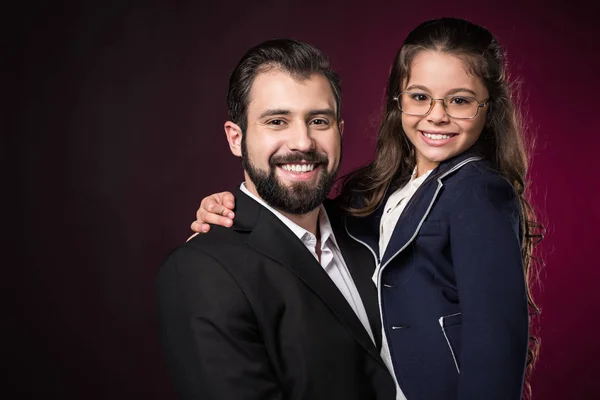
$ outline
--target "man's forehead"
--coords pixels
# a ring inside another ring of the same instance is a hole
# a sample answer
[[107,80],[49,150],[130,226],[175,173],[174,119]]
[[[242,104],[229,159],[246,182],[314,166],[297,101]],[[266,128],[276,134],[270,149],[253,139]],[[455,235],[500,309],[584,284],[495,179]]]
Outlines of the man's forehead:
[[309,113],[317,109],[321,110],[328,109],[335,111],[336,104],[332,89],[326,77],[321,74],[315,73],[307,77],[295,76],[278,68],[273,68],[257,75],[251,87],[248,100],[248,114],[261,113],[261,109],[275,109],[286,110],[292,113]]

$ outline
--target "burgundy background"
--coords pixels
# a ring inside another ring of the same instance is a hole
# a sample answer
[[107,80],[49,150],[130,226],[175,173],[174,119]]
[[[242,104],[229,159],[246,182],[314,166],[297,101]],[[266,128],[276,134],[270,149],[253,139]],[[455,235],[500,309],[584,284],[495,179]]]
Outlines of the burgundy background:
[[16,69],[4,75],[8,108],[2,158],[7,161],[3,234],[6,247],[2,283],[4,321],[1,362],[7,382],[26,398],[97,399],[174,399],[157,342],[154,283],[157,268],[170,249],[185,240],[198,203],[204,195],[236,186],[242,179],[240,164],[229,152],[222,129],[226,116],[225,95],[229,73],[247,48],[271,37],[292,37],[311,42],[327,53],[343,77],[345,130],[344,145],[344,172],[363,164],[373,156],[376,121],[391,60],[405,35],[421,21],[444,16],[464,17],[492,29],[509,52],[512,73],[522,79],[522,100],[537,144],[532,171],[534,200],[549,231],[542,248],[546,264],[536,296],[544,310],[540,322],[542,350],[533,381],[534,399],[592,399],[597,392],[600,264],[592,247],[598,238],[600,195],[595,163],[600,143],[597,70],[598,12],[580,1],[551,2],[415,1],[371,1],[351,6],[340,0],[296,2],[231,0],[194,2],[109,2],[27,3],[25,10],[4,12],[10,30],[6,60]]

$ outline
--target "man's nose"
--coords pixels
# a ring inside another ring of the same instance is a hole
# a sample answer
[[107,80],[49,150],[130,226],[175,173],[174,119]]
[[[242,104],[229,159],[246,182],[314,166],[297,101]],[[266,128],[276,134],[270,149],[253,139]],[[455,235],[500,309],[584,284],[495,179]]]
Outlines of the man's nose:
[[298,124],[291,129],[289,133],[290,133],[288,140],[288,149],[294,151],[307,152],[315,149],[315,143],[313,139],[309,128],[306,124],[302,123],[303,124]]

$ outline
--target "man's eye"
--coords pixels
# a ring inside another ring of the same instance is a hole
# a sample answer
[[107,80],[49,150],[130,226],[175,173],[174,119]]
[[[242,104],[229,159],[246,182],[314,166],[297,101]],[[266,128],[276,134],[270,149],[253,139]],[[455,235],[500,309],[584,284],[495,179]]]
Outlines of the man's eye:
[[325,119],[319,118],[315,119],[312,119],[310,123],[314,125],[329,125],[329,121]]
[[280,126],[284,124],[284,121],[279,119],[274,119],[267,122],[268,125]]

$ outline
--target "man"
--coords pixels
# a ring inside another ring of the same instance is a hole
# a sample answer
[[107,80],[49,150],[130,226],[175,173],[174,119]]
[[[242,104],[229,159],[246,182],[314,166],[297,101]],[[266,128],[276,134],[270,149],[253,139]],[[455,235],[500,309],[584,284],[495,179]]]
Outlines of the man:
[[395,399],[394,381],[380,357],[381,335],[375,288],[371,281],[372,263],[370,254],[345,236],[343,227],[336,227],[335,209],[330,210],[331,220],[322,205],[331,187],[340,162],[343,122],[340,118],[340,83],[323,54],[310,45],[292,40],[275,40],[258,45],[244,56],[231,76],[228,94],[229,118],[224,127],[231,152],[242,159],[245,181],[237,192],[236,219],[232,229],[215,227],[207,234],[197,236],[171,253],[162,266],[158,279],[158,296],[162,343],[177,388],[183,398],[224,399]]

